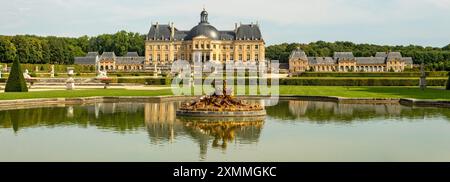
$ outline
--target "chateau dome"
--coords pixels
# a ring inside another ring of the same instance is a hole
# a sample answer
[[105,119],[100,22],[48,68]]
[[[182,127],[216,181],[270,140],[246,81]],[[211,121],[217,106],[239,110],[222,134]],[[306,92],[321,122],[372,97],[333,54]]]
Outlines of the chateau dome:
[[208,19],[208,15],[207,11],[203,10],[200,15],[201,15],[201,20],[199,24],[191,29],[185,39],[186,40],[191,40],[195,37],[200,36],[202,35],[214,40],[219,40],[220,36],[220,34],[218,30],[213,26],[209,24]]

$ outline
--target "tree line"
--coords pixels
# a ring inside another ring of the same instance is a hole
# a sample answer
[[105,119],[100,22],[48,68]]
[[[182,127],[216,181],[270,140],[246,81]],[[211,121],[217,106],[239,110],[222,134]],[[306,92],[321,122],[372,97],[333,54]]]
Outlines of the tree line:
[[86,36],[75,38],[50,36],[46,37],[36,36],[32,35],[0,36],[0,62],[5,63],[10,63],[18,59],[21,63],[40,64],[73,64],[75,56],[85,56],[87,52],[94,51],[101,52],[114,52],[120,56],[124,55],[128,52],[137,52],[142,56],[144,52],[144,48],[145,36],[138,33],[120,31],[114,34],[104,34],[90,37]]
[[423,62],[428,65],[429,68],[435,70],[445,70],[450,71],[450,44],[441,48],[433,47],[425,47],[416,45],[402,46],[372,45],[374,44],[357,44],[350,42],[339,41],[333,42],[318,41],[316,42],[312,42],[308,44],[292,43],[285,43],[268,46],[266,49],[266,58],[273,60],[278,60],[282,63],[287,63],[289,58],[290,53],[298,47],[302,49],[309,56],[333,56],[333,52],[353,52],[354,56],[359,57],[367,57],[374,56],[376,52],[380,52],[397,51],[401,52],[404,57],[412,57],[415,65]]
[[[138,33],[124,31],[120,31],[114,34],[104,34],[90,37],[86,36],[75,38],[50,36],[44,37],[30,35],[0,36],[0,62],[6,63],[10,63],[14,60],[18,60],[22,63],[39,64],[73,64],[74,57],[79,56],[83,56],[88,52],[92,51],[103,52],[115,52],[116,55],[120,56],[124,55],[128,52],[137,52],[141,55],[144,55],[145,36]],[[415,65],[424,62],[430,68],[434,70],[450,70],[450,44],[442,48],[432,47],[425,47],[416,45],[402,46],[372,45],[374,44],[358,44],[343,41],[333,42],[318,41],[307,44],[293,43],[286,43],[271,45],[266,48],[266,58],[273,60],[278,60],[282,63],[287,63],[290,53],[298,47],[305,51],[308,56],[332,56],[334,52],[352,52],[356,56],[374,56],[376,52],[399,51],[406,57],[412,57]]]

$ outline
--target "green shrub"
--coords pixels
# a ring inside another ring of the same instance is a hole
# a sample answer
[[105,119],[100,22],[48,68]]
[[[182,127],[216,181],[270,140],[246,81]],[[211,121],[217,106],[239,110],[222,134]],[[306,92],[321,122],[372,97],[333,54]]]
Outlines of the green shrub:
[[5,88],[5,92],[28,92],[28,90],[26,82],[23,76],[23,72],[22,72],[20,64],[18,60],[15,60],[12,65],[10,74],[7,81]]
[[[324,78],[320,79],[314,78],[284,78],[279,80],[279,85],[292,85],[315,86],[415,86],[419,85],[419,78],[404,78],[399,79],[379,78]],[[446,79],[427,79],[427,86],[444,86]]]
[[[296,75],[296,77],[420,77],[420,72],[303,72],[303,73]],[[445,77],[447,76],[447,72],[441,71],[433,71],[431,72],[426,72],[427,77]]]
[[32,77],[37,77],[37,73],[35,72],[31,72],[28,74]]

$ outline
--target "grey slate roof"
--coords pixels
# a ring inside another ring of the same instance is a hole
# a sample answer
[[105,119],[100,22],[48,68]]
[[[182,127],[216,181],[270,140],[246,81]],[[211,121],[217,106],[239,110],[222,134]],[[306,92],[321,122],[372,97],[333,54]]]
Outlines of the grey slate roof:
[[220,40],[234,40],[235,36],[235,32],[233,31],[219,31],[220,33]]
[[[195,37],[201,35],[206,36],[214,40],[262,40],[262,35],[258,25],[256,24],[242,24],[234,31],[220,31],[206,21],[201,20],[199,24],[195,26],[190,30],[179,30],[174,27],[174,40],[191,40]],[[171,40],[171,26],[168,24],[155,24],[151,25],[150,29],[147,35],[147,40],[163,41],[167,41]],[[206,15],[207,17],[207,12],[205,11]]]
[[116,61],[116,64],[143,64],[144,60],[144,57],[117,57],[115,61]]
[[396,59],[400,59],[401,61],[402,57],[402,56],[400,52],[390,52],[387,54],[387,58],[388,62],[390,60]]
[[[166,24],[154,24],[156,25],[152,25],[149,31],[147,38],[149,40],[170,40],[171,32],[171,30],[170,25]],[[176,29],[175,31],[177,31]]]
[[385,58],[383,57],[357,57],[355,58],[358,65],[359,64],[384,64],[385,62]]
[[331,57],[308,57],[308,63],[311,64],[337,64],[337,61]]
[[101,60],[99,61],[107,60],[111,60],[111,59],[115,60],[116,56],[114,52],[103,52],[99,59]]
[[296,50],[292,51],[289,57],[289,59],[293,59],[308,60],[306,53],[302,50],[298,48]]
[[258,25],[252,24],[244,25],[239,26],[236,32],[236,37],[234,37],[238,40],[261,40],[262,38],[261,32]]
[[337,61],[342,60],[353,60],[354,58],[354,57],[352,52],[334,52],[333,58],[339,60]]

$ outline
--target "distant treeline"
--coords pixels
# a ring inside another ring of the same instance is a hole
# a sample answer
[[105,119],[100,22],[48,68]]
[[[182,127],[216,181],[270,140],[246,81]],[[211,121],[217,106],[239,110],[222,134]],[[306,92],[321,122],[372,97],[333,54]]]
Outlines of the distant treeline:
[[144,52],[144,48],[145,36],[137,33],[121,31],[114,34],[104,34],[92,37],[84,36],[77,38],[58,37],[52,36],[44,37],[29,35],[3,36],[0,35],[0,62],[9,63],[16,59],[18,59],[21,63],[42,64],[73,64],[74,58],[76,56],[83,56],[90,51],[97,51],[102,52],[111,51],[115,52],[118,56],[124,55],[129,51],[137,52],[142,56]]
[[[132,51],[144,55],[145,36],[137,33],[121,31],[114,34],[104,34],[92,37],[84,36],[77,38],[57,37],[53,36],[43,37],[30,35],[0,36],[0,62],[9,63],[17,58],[21,63],[58,64],[73,64],[74,56],[84,56],[88,51],[109,52],[113,51],[120,56]],[[374,56],[376,52],[399,51],[406,57],[413,57],[414,63],[418,64],[423,61],[430,68],[434,70],[450,70],[450,44],[442,48],[430,47],[425,47],[413,45],[405,46],[385,46],[369,44],[355,44],[351,42],[330,42],[318,41],[307,44],[291,43],[286,43],[268,46],[266,49],[266,58],[274,60],[279,60],[283,63],[287,63],[290,52],[298,47],[306,52],[307,56],[332,56],[334,52],[339,52],[348,51],[353,52],[355,56]]]
[[273,60],[278,60],[283,63],[287,63],[291,51],[299,47],[309,56],[332,56],[334,52],[353,52],[354,56],[361,57],[367,57],[374,56],[376,52],[398,51],[401,52],[404,57],[412,57],[415,64],[419,64],[423,61],[430,69],[437,70],[445,70],[450,71],[450,44],[442,48],[430,47],[424,47],[415,45],[403,46],[385,46],[369,44],[355,44],[351,42],[330,42],[318,41],[307,44],[291,43],[286,43],[268,46],[266,49],[266,57]]

